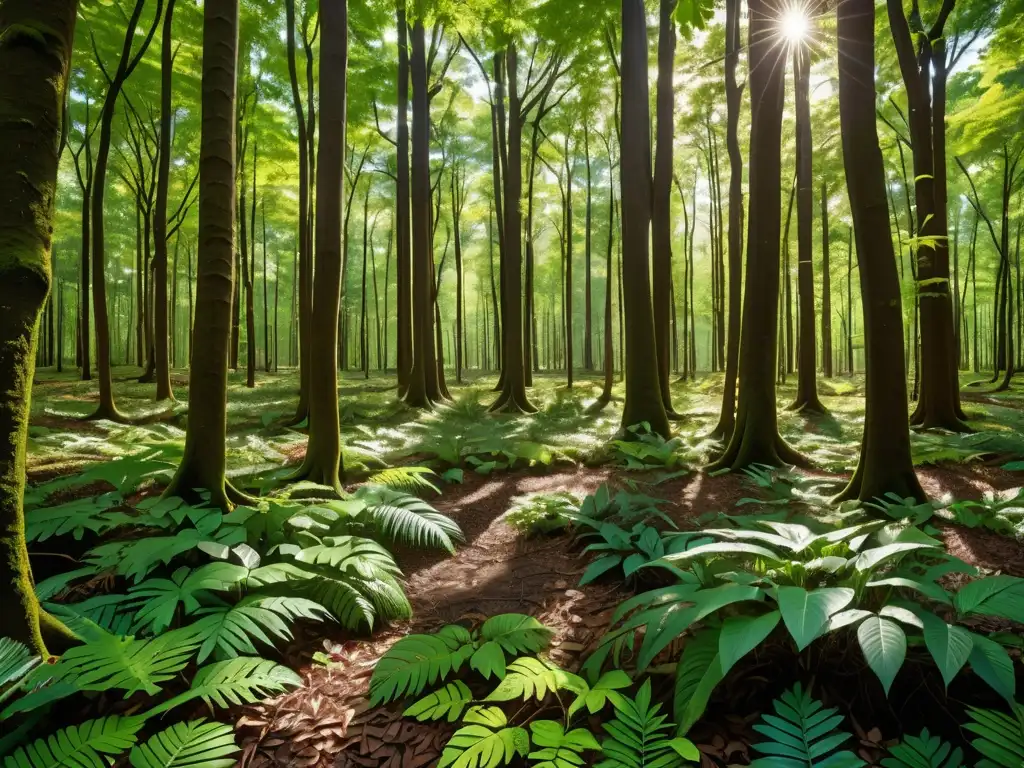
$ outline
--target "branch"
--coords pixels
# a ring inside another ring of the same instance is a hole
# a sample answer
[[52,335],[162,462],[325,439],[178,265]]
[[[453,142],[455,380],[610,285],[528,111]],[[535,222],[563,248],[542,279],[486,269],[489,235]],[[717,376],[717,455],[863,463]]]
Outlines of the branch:
[[375,96],[372,103],[376,127],[378,134],[389,143],[397,148],[397,141],[391,138],[381,127],[379,120],[378,108]]

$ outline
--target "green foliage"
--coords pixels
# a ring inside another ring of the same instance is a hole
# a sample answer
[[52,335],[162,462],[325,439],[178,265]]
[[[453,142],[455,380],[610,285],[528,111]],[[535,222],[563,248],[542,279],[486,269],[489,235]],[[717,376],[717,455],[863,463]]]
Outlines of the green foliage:
[[504,713],[496,707],[483,708],[477,707],[468,711],[464,722],[469,723],[455,732],[443,751],[438,768],[491,768],[507,764],[517,755],[524,757],[529,753],[530,737],[526,730],[519,727],[508,727]]
[[534,768],[575,768],[585,764],[586,759],[582,753],[586,751],[600,751],[601,747],[591,732],[580,727],[567,732],[561,723],[551,720],[538,720],[530,723],[530,730],[534,747],[541,747],[529,753],[529,759],[536,762]]
[[598,538],[596,542],[588,544],[584,553],[602,552],[606,553],[591,563],[580,579],[581,586],[589,583],[607,572],[621,567],[623,575],[628,579],[634,577],[641,568],[670,554],[682,552],[707,540],[694,533],[680,533],[664,535],[655,528],[639,521],[628,532],[613,523],[606,522],[600,525],[595,534],[590,534],[587,538]]
[[543,700],[547,695],[561,689],[566,689],[580,694],[586,687],[586,683],[579,677],[563,670],[553,663],[533,657],[525,657],[514,660],[508,667],[506,675],[495,690],[486,697],[485,701],[501,702],[519,699],[529,700],[534,697],[538,702]]
[[504,614],[489,618],[475,633],[457,625],[448,625],[432,635],[410,635],[400,640],[384,655],[376,666],[370,682],[370,700],[373,705],[421,694],[426,687],[443,681],[451,674],[458,673],[465,663],[486,678],[494,676],[501,680],[506,677],[506,654],[512,657],[534,653],[546,647],[553,632],[531,617],[519,614]]
[[928,729],[924,729],[919,736],[908,735],[904,737],[903,741],[889,748],[889,756],[881,760],[882,768],[963,768],[963,751],[959,748],[955,748],[938,737],[930,734]]
[[6,686],[16,684],[39,663],[38,657],[33,657],[27,646],[10,638],[0,638],[0,702],[5,698],[3,690]]
[[601,725],[607,734],[601,745],[605,759],[596,764],[596,768],[639,768],[656,765],[662,768],[685,765],[687,761],[699,761],[700,755],[696,747],[687,739],[680,737],[670,737],[671,726],[666,716],[660,713],[661,705],[651,703],[651,687],[649,679],[642,685],[634,700],[624,696],[619,696],[612,700],[616,715],[614,719]]
[[512,505],[503,517],[504,521],[520,532],[529,535],[546,535],[561,531],[569,525],[571,517],[579,510],[580,503],[576,496],[568,492],[556,492],[554,493],[536,493],[517,497],[512,500]]
[[411,494],[422,492],[429,492],[440,493],[439,489],[429,478],[436,475],[432,470],[426,467],[411,466],[399,466],[385,469],[370,476],[367,480],[368,485],[377,485]]
[[754,725],[754,729],[768,740],[753,744],[754,749],[763,754],[752,762],[752,768],[826,768],[856,768],[867,764],[851,751],[838,748],[852,737],[849,733],[835,730],[844,721],[834,708],[824,708],[821,702],[811,698],[799,683],[773,703],[776,715],[764,714],[760,723]]
[[113,492],[96,496],[73,500],[57,506],[32,510],[26,515],[26,541],[31,542],[43,542],[55,536],[72,534],[76,540],[81,540],[87,532],[98,534],[124,523],[132,519],[122,513],[111,513],[110,510],[120,506],[123,500],[119,493]]
[[320,621],[330,617],[326,608],[317,602],[298,597],[267,597],[256,594],[246,598],[231,606],[225,605],[204,609],[198,613],[202,618],[190,625],[190,629],[203,639],[196,660],[201,663],[214,654],[219,658],[234,658],[240,655],[259,655],[252,641],[257,640],[269,646],[274,646],[277,640],[289,640],[293,637],[288,623],[300,619]]
[[610,445],[612,461],[615,465],[627,470],[645,471],[655,469],[671,469],[679,467],[683,464],[682,443],[678,438],[668,440],[651,430],[650,424],[645,422],[628,427],[626,439],[613,440]]
[[963,728],[978,737],[971,740],[971,745],[985,758],[977,764],[977,768],[1015,768],[1024,762],[1024,707],[1014,702],[1011,714],[972,707],[966,711],[970,720]]
[[166,729],[155,734],[145,742],[132,748],[129,758],[132,768],[231,768],[236,762],[233,756],[241,750],[235,743],[234,728],[230,725],[200,719],[177,723]]
[[456,722],[461,716],[463,711],[474,699],[472,693],[466,684],[459,680],[446,684],[442,689],[429,694],[405,709],[404,715],[422,721],[436,720],[444,718],[449,722]]
[[115,715],[87,721],[79,725],[69,727],[19,748],[11,755],[4,759],[4,768],[98,768],[111,764],[109,759],[126,751],[135,744],[138,732],[144,724],[144,718],[136,716],[124,717]]
[[154,707],[148,714],[155,715],[168,711],[184,703],[200,699],[211,707],[224,707],[247,704],[302,684],[301,678],[293,671],[272,661],[260,658],[240,657],[203,666],[195,675],[190,689]]

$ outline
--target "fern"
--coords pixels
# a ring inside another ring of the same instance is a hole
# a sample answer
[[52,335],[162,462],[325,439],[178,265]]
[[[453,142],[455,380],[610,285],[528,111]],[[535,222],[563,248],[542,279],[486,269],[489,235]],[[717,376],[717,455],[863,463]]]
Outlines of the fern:
[[472,635],[465,629],[457,625],[448,625],[433,635],[410,635],[398,641],[380,660],[376,666],[370,682],[370,695],[371,707],[407,696],[418,695],[428,686],[444,680],[453,672],[457,673],[473,653]]
[[464,710],[473,700],[472,693],[466,684],[459,680],[448,684],[443,688],[420,699],[405,710],[403,714],[408,717],[413,717],[422,722],[445,718],[449,723],[457,721]]
[[154,716],[199,698],[211,707],[223,707],[252,703],[262,698],[302,684],[301,678],[291,669],[265,659],[248,657],[241,657],[208,665],[199,669],[192,682],[191,689],[158,705],[147,713],[147,717]]
[[427,478],[436,476],[433,470],[426,467],[414,466],[401,466],[388,468],[372,475],[367,480],[367,484],[382,486],[394,490],[412,494],[418,492],[431,491],[435,493],[440,493],[439,488]]
[[382,537],[391,542],[419,548],[439,549],[454,554],[455,544],[464,541],[463,532],[456,523],[417,497],[381,488],[367,510],[374,527]]
[[[16,683],[27,674],[39,661],[38,657],[33,657],[28,647],[21,643],[10,638],[0,637],[0,689],[9,684]],[[4,698],[0,696],[0,702]]]
[[242,655],[257,655],[258,651],[253,644],[253,638],[273,647],[275,640],[290,640],[292,636],[288,623],[301,618],[319,621],[329,615],[327,609],[315,602],[297,597],[270,597],[255,595],[244,599],[233,606],[221,606],[204,609],[200,612],[201,618],[188,628],[203,638],[196,660],[201,664],[215,652],[220,658],[232,658]]
[[494,691],[486,697],[486,701],[504,702],[521,698],[525,700],[535,698],[539,701],[543,700],[547,694],[562,689],[567,689],[579,694],[586,688],[586,683],[579,677],[563,670],[550,662],[533,657],[523,657],[512,662],[508,667],[506,676]]
[[655,765],[661,768],[673,768],[684,765],[686,761],[696,761],[700,759],[699,750],[688,740],[681,737],[669,738],[668,733],[673,727],[660,712],[660,704],[651,705],[651,682],[647,679],[633,700],[623,696],[618,696],[612,700],[617,715],[613,720],[602,725],[607,734],[601,745],[605,758],[595,768],[641,768]]
[[584,751],[601,751],[601,747],[591,732],[583,728],[575,729],[566,733],[561,723],[550,720],[540,720],[529,723],[534,745],[542,748],[529,754],[529,759],[536,762],[533,768],[576,768],[585,764]]
[[926,728],[919,736],[906,735],[902,742],[888,749],[890,756],[881,760],[882,768],[963,768],[963,751],[959,748],[953,748],[937,736],[932,736]]
[[132,595],[116,594],[99,594],[77,603],[65,604],[65,609],[115,635],[126,635],[130,633],[135,614],[133,610],[137,603]]
[[101,533],[129,519],[125,514],[120,517],[107,514],[109,510],[122,504],[123,500],[119,493],[108,493],[97,496],[73,500],[60,505],[43,509],[30,510],[26,515],[25,528],[26,540],[30,542],[43,542],[55,536],[72,534],[75,540],[81,540],[86,532]]
[[1024,706],[1015,704],[1011,715],[993,710],[986,710],[970,707],[967,713],[971,721],[963,727],[977,736],[970,744],[985,758],[977,764],[976,768],[1019,768],[1024,762]]
[[71,726],[19,748],[11,755],[4,759],[4,768],[101,768],[111,763],[111,758],[121,754],[133,746],[138,732],[144,723],[144,718],[137,716],[129,717],[111,716],[84,722],[79,725]]
[[530,737],[524,728],[508,726],[504,713],[496,707],[482,708],[470,709],[465,718],[466,725],[454,733],[443,752],[437,768],[496,768],[509,763],[516,755],[524,757],[529,753]]
[[37,668],[30,676],[29,681],[34,684],[45,683],[68,683],[83,691],[126,690],[126,698],[139,690],[151,695],[159,694],[160,684],[172,678],[189,664],[198,644],[192,637],[184,633],[172,632],[150,640],[142,640],[110,636],[68,650],[55,664]]
[[754,759],[750,768],[811,768],[827,765],[831,768],[856,768],[867,764],[851,751],[836,751],[841,744],[851,738],[850,734],[834,730],[843,720],[843,716],[835,714],[836,708],[824,708],[820,702],[811,698],[799,683],[774,702],[775,715],[762,714],[762,722],[753,726],[756,731],[770,740],[752,745],[754,749],[767,756]]
[[352,536],[325,537],[321,543],[302,549],[295,554],[295,561],[306,564],[326,566],[343,573],[353,572],[366,578],[372,578],[382,572],[397,575],[401,573],[391,554],[382,546],[370,539]]
[[136,614],[133,626],[133,630],[146,630],[156,634],[161,632],[171,625],[180,605],[186,615],[198,611],[203,603],[209,603],[213,598],[211,590],[225,590],[243,580],[249,572],[247,568],[229,563],[215,562],[194,570],[184,567],[177,569],[170,579],[150,579],[128,590],[132,596],[142,601],[140,608]]
[[240,750],[235,741],[234,728],[230,725],[198,719],[193,721],[181,722],[155,734],[144,743],[133,748],[128,758],[133,768],[230,768],[236,764],[234,757]]

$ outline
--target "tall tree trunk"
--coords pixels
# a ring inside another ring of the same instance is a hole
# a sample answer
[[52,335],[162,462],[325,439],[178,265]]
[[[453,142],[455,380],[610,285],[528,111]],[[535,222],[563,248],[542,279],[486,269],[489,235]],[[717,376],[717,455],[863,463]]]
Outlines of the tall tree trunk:
[[368,227],[369,222],[368,205],[371,185],[367,184],[364,200],[363,238],[361,288],[360,327],[359,331],[360,337],[360,365],[366,379],[369,379],[369,348],[367,324],[367,285],[368,251],[369,244]]
[[936,146],[936,136],[944,131],[944,105],[936,109],[937,99],[944,96],[944,88],[933,94],[930,81],[933,66],[944,69],[943,27],[948,11],[945,3],[938,23],[925,33],[912,33],[901,0],[887,0],[888,16],[902,76],[906,88],[909,108],[908,116],[913,150],[915,198],[920,243],[917,250],[918,282],[927,286],[921,297],[922,369],[920,399],[910,422],[926,429],[937,428],[958,432],[969,431],[960,406],[953,352],[952,307],[950,297],[946,212],[944,140]]
[[608,151],[609,179],[609,200],[608,233],[606,256],[606,271],[604,309],[604,352],[603,356],[604,380],[602,392],[594,408],[602,408],[612,400],[614,379],[614,356],[612,326],[612,287],[613,259],[616,210],[616,205],[614,189],[613,161],[609,145]]
[[183,459],[164,496],[180,496],[197,501],[201,490],[210,492],[209,505],[224,509],[250,500],[226,481],[227,367],[231,325],[231,299],[234,276],[235,173],[236,155],[235,107],[239,0],[224,0],[204,5],[202,84],[202,118],[199,207],[199,253],[195,327],[201,328],[203,343],[195,346],[190,373],[188,422]]
[[573,385],[574,362],[573,303],[573,207],[572,197],[574,157],[570,155],[570,131],[566,131],[564,148],[566,173],[566,192],[564,200],[565,210],[565,274],[564,297],[565,335],[566,369],[567,375],[567,387],[571,389]]
[[432,403],[430,381],[436,382],[436,367],[434,349],[432,286],[433,282],[433,258],[431,246],[431,201],[429,156],[430,134],[425,32],[422,18],[418,18],[413,26],[411,64],[413,104],[411,188],[412,203],[413,314],[414,318],[413,362],[404,401],[412,407],[431,409]]
[[833,378],[832,322],[830,257],[830,229],[828,211],[828,194],[827,181],[823,180],[821,197],[822,243],[823,254],[822,269],[822,312],[821,321],[823,372],[826,377]]
[[92,258],[94,314],[97,342],[97,372],[99,383],[99,405],[90,418],[110,420],[123,423],[127,419],[117,410],[112,389],[109,322],[106,301],[106,287],[105,214],[104,209],[107,173],[112,136],[112,129],[118,98],[125,82],[138,64],[153,38],[162,12],[163,0],[157,0],[152,25],[134,56],[132,50],[140,17],[146,4],[145,0],[137,0],[126,27],[123,46],[117,68],[109,83],[100,122],[100,134],[93,179],[92,210]]
[[271,370],[271,351],[269,329],[269,309],[267,275],[266,230],[265,203],[265,195],[261,200],[261,212],[262,234],[261,240],[262,252],[262,266],[261,279],[263,291],[263,318],[264,354],[264,369],[268,374]]
[[[657,138],[655,147],[651,225],[652,229],[653,316],[658,383],[665,410],[669,416],[676,416],[672,407],[670,385],[670,366],[671,300],[670,293],[672,252],[671,239],[671,191],[673,166],[674,116],[674,101],[673,80],[676,40],[674,12],[678,0],[660,0],[658,53],[657,58],[656,124]],[[626,198],[623,194],[623,211],[626,212]]]
[[34,589],[26,542],[23,500],[32,379],[34,372],[40,314],[50,290],[52,234],[61,138],[64,128],[77,5],[76,0],[6,0],[0,7],[0,109],[6,118],[0,122],[0,142],[5,149],[0,155],[0,296],[0,466],[0,603],[5,607],[0,620],[0,636],[28,645],[32,652],[46,657],[49,651],[60,652],[69,643],[70,633],[40,609]]
[[774,26],[781,9],[780,0],[751,0],[750,5],[749,45],[752,116],[750,162],[749,254],[746,271],[746,285],[759,287],[746,292],[744,300],[739,368],[744,372],[740,381],[736,426],[724,454],[713,467],[738,469],[757,462],[775,466],[801,462],[802,458],[782,440],[778,432],[774,367],[776,361],[780,267],[780,219],[781,137],[785,68],[785,48],[776,44]]
[[522,192],[522,118],[518,85],[518,64],[516,45],[510,44],[506,50],[505,71],[507,76],[508,96],[507,160],[505,164],[503,198],[504,250],[501,261],[501,289],[503,313],[502,370],[502,390],[490,410],[530,413],[537,411],[527,398],[523,346],[522,319],[522,234],[520,200]]
[[812,135],[810,105],[810,50],[802,46],[794,52],[794,70],[796,105],[797,219],[798,249],[799,331],[799,359],[797,395],[790,409],[802,412],[819,414],[827,412],[817,395],[816,382],[817,367],[816,358],[815,315],[812,230],[813,220]]
[[589,138],[589,124],[584,120],[584,146],[586,169],[586,203],[585,256],[585,320],[584,343],[584,368],[588,371],[594,370],[592,302],[592,231],[593,219],[592,171]]
[[924,501],[924,493],[914,472],[907,424],[907,396],[904,376],[903,323],[899,284],[887,214],[884,167],[875,125],[874,28],[874,8],[872,0],[847,0],[838,6],[839,109],[844,162],[856,237],[865,328],[866,376],[866,409],[860,461],[849,485],[839,497],[870,500],[890,492]]
[[167,215],[168,195],[172,146],[172,98],[174,53],[173,30],[173,17],[176,0],[167,0],[162,36],[160,144],[153,232],[155,243],[155,253],[153,265],[153,277],[154,283],[153,300],[154,316],[153,320],[156,391],[156,401],[174,400],[170,379],[170,372],[167,283],[168,279]]
[[397,299],[397,371],[399,394],[404,395],[409,383],[412,361],[414,338],[412,288],[413,281],[412,272],[410,230],[409,132],[408,123],[409,77],[408,31],[405,0],[399,0],[397,11],[398,43],[398,108],[396,143],[397,156],[396,171],[396,207]]
[[621,168],[620,175],[622,210],[622,237],[626,270],[623,275],[626,323],[626,362],[625,377],[626,391],[622,422],[622,431],[646,421],[653,433],[666,437],[670,434],[664,394],[660,382],[658,348],[654,312],[652,307],[648,261],[652,214],[651,156],[647,37],[643,0],[623,0],[621,68],[622,90]]
[[852,284],[853,256],[855,234],[851,226],[848,242],[847,298],[846,317],[847,315],[846,330],[847,371],[850,376],[855,373],[853,335],[853,317]]
[[463,259],[460,228],[460,219],[462,207],[461,190],[457,164],[453,167],[452,178],[452,209],[454,233],[454,248],[456,264],[456,319],[455,342],[455,365],[456,381],[461,384],[463,367],[465,363],[463,357],[464,353],[463,278]]
[[297,476],[340,490],[340,480],[343,475],[338,398],[338,323],[340,311],[342,246],[342,192],[344,181],[344,164],[347,88],[347,0],[323,0],[320,10],[322,33],[320,52],[320,136],[317,160],[315,234],[315,271],[312,324],[316,331],[312,339],[310,381],[310,430],[306,456]]
[[728,262],[728,321],[725,375],[720,419],[712,435],[726,443],[731,437],[735,422],[735,409],[742,303],[742,265],[743,191],[742,187],[743,167],[738,132],[743,86],[737,83],[736,72],[741,44],[740,31],[740,0],[726,0],[726,18],[725,23],[726,41],[725,78],[727,121],[726,143],[730,167],[729,201]]

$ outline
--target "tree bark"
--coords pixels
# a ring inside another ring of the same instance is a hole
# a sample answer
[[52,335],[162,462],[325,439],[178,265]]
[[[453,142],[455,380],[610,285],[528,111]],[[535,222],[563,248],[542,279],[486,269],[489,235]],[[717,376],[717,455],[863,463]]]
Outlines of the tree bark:
[[821,196],[822,246],[823,251],[822,272],[822,314],[821,318],[822,350],[822,362],[824,375],[831,379],[833,375],[831,284],[830,261],[830,230],[828,210],[828,194],[827,181],[823,180]]
[[397,322],[397,377],[400,396],[404,395],[409,383],[412,361],[414,338],[412,288],[412,272],[410,230],[410,189],[408,108],[409,94],[409,74],[408,31],[405,0],[399,0],[397,10],[398,44],[398,88],[396,148],[397,153],[396,174],[396,228]]
[[752,116],[750,150],[750,204],[746,285],[758,287],[745,293],[744,299],[739,367],[744,373],[739,382],[739,399],[736,425],[726,450],[712,467],[739,469],[755,463],[773,465],[802,463],[802,458],[782,440],[777,427],[775,372],[778,323],[778,299],[780,280],[780,222],[781,138],[785,69],[784,63],[785,49],[776,43],[774,25],[782,9],[781,0],[751,0],[750,5],[749,45]]
[[209,505],[223,509],[252,500],[235,489],[226,479],[227,368],[232,316],[231,298],[234,281],[235,247],[234,243],[236,138],[235,123],[237,117],[235,109],[239,14],[239,0],[224,0],[204,5],[202,85],[202,126],[200,152],[199,247],[195,326],[201,330],[203,342],[194,348],[190,373],[188,419],[183,459],[164,497],[179,496],[197,503],[200,491],[209,491]]
[[903,323],[899,284],[887,213],[884,167],[875,124],[874,11],[872,0],[847,0],[838,6],[839,107],[844,163],[856,237],[865,328],[866,378],[866,409],[860,461],[849,485],[838,498],[869,500],[891,492],[923,502],[925,496],[913,468],[907,420],[907,394],[904,376]]
[[40,315],[51,286],[52,232],[61,141],[65,120],[77,4],[76,0],[6,0],[0,7],[0,109],[6,118],[0,122],[0,142],[5,149],[0,155],[0,296],[0,508],[0,605],[5,606],[0,621],[0,636],[26,644],[32,652],[47,657],[49,651],[60,651],[74,639],[68,631],[41,610],[35,594],[26,542],[23,501],[32,380],[34,373]]
[[626,321],[625,403],[622,420],[622,431],[641,423],[647,423],[652,432],[667,438],[670,432],[664,397],[660,382],[658,349],[650,289],[649,263],[649,243],[652,215],[652,194],[647,35],[643,0],[622,0],[622,31],[621,68],[622,91],[621,168],[620,173],[624,261],[623,286]]

